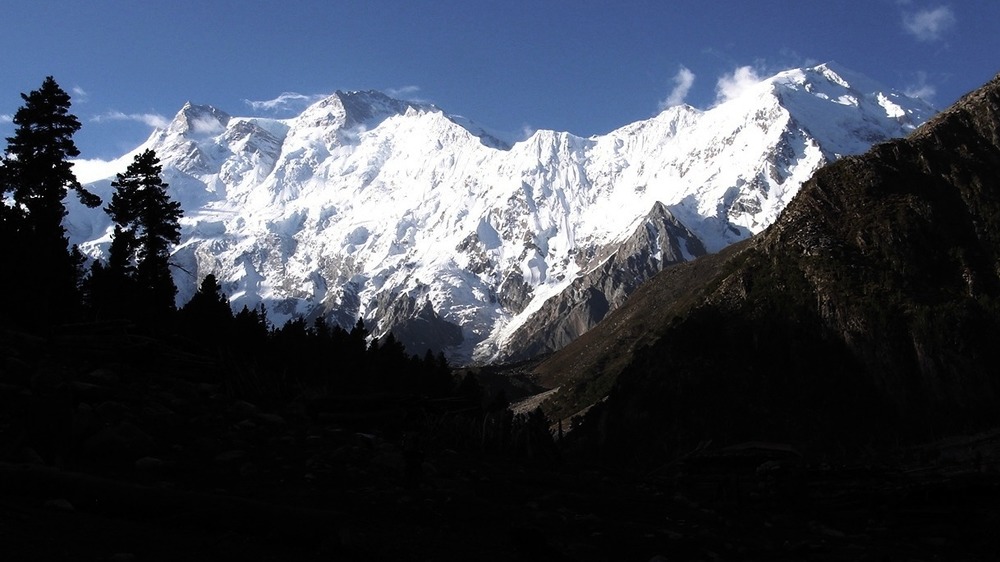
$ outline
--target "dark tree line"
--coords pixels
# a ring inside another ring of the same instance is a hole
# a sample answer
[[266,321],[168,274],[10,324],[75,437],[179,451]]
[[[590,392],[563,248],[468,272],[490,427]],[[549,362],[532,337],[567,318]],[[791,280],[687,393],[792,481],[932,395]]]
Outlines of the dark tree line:
[[434,354],[429,350],[422,356],[410,355],[392,334],[381,339],[372,339],[361,318],[350,331],[319,317],[311,324],[301,317],[290,320],[280,327],[271,326],[264,308],[252,309],[245,307],[234,316],[229,302],[214,275],[209,274],[203,280],[197,293],[178,313],[178,333],[189,339],[186,344],[197,348],[199,352],[218,356],[227,371],[227,383],[235,394],[252,401],[279,400],[306,389],[318,396],[377,393],[442,397],[452,394],[454,387],[449,366],[442,353]]

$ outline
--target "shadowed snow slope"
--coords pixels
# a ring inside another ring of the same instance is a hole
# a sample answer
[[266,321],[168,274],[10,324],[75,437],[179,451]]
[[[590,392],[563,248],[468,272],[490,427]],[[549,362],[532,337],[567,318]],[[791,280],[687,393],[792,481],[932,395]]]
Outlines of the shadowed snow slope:
[[[295,315],[324,315],[349,327],[362,316],[377,336],[395,330],[412,353],[439,347],[457,361],[486,360],[552,350],[589,328],[631,288],[666,265],[716,251],[769,225],[815,169],[843,155],[862,152],[875,142],[905,135],[933,114],[932,108],[831,65],[785,71],[756,85],[741,96],[704,112],[682,105],[600,136],[583,138],[556,131],[542,131],[509,147],[464,118],[452,117],[433,106],[395,100],[377,92],[336,92],[289,120],[237,117],[208,106],[185,105],[166,129],[155,132],[138,150],[152,148],[160,155],[171,194],[184,207],[183,238],[174,256],[179,303],[188,300],[202,277],[214,272],[237,308],[263,303],[276,323]],[[545,333],[555,302],[583,278],[607,305],[585,303],[566,337],[535,345],[525,333]],[[106,253],[110,226],[100,210],[86,210],[71,202],[67,224],[72,240],[94,257]],[[607,260],[629,264],[621,244],[639,256],[629,283],[612,282],[597,273]],[[98,180],[90,186],[108,200],[111,180]]]

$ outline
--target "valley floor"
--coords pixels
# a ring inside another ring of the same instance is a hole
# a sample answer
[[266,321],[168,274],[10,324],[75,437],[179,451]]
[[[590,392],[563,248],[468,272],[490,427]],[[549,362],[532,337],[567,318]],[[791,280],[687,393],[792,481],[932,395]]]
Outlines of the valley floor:
[[[1000,479],[995,471],[984,473],[971,466],[929,467],[915,471],[881,468],[816,469],[806,472],[803,495],[781,498],[751,490],[741,494],[691,499],[699,483],[677,484],[654,478],[639,479],[600,471],[524,467],[497,462],[433,458],[437,472],[414,491],[383,477],[356,486],[324,485],[323,479],[275,482],[249,490],[235,485],[198,489],[161,473],[154,481],[137,476],[87,475],[36,466],[5,464],[0,466],[5,490],[0,506],[0,532],[8,559],[59,560],[596,560],[990,560],[1000,547],[995,531],[1000,523]],[[354,468],[377,473],[371,457]]]
[[49,383],[39,373],[22,377],[25,355],[5,351],[0,392],[0,546],[4,560],[474,560],[619,561],[680,560],[991,560],[1000,547],[1000,433],[960,437],[849,466],[825,466],[771,445],[704,451],[651,472],[628,471],[577,460],[562,450],[530,445],[514,455],[441,444],[450,427],[442,416],[424,419],[425,436],[392,430],[393,419],[428,411],[427,402],[403,397],[365,396],[319,405],[303,398],[269,405],[252,404],[231,397],[205,378],[211,370],[194,358],[148,341],[136,356],[157,367],[146,371],[129,362],[59,370],[60,384],[74,387],[77,402],[62,428]]

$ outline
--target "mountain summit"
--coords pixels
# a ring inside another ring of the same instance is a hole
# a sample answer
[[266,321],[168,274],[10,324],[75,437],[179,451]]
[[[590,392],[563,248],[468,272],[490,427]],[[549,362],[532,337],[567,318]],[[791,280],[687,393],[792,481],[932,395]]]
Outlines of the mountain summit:
[[[203,276],[214,272],[237,307],[265,305],[276,323],[295,315],[324,316],[350,327],[361,316],[378,336],[393,330],[409,350],[442,349],[459,361],[513,358],[556,349],[593,326],[643,280],[668,265],[719,250],[768,227],[816,169],[843,156],[862,152],[874,143],[907,134],[934,113],[930,107],[831,65],[785,71],[704,112],[682,105],[600,136],[585,138],[545,129],[510,147],[462,117],[450,116],[434,106],[396,100],[377,92],[336,92],[289,119],[237,117],[207,106],[186,105],[165,130],[156,131],[138,150],[154,149],[163,162],[165,179],[184,210],[182,241],[174,256],[180,301],[188,299]],[[106,253],[109,234],[104,216],[71,206],[68,221],[72,241],[94,256]],[[91,185],[95,193],[109,194],[108,180]]]

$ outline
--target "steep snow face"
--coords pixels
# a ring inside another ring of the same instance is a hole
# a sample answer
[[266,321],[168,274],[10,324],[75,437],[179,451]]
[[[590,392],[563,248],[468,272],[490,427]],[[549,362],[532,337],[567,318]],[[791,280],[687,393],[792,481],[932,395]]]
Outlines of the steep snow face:
[[[296,315],[324,315],[350,327],[360,315],[380,335],[417,317],[437,334],[405,343],[435,342],[457,361],[488,360],[542,303],[594,268],[598,250],[626,240],[653,206],[660,203],[712,252],[767,227],[815,169],[838,156],[862,152],[875,142],[906,134],[934,113],[928,105],[885,89],[832,65],[786,71],[756,85],[743,95],[704,112],[682,105],[598,137],[582,138],[563,132],[541,131],[510,148],[465,118],[447,115],[434,106],[398,101],[377,92],[337,92],[288,120],[234,117],[212,107],[185,104],[167,129],[155,132],[138,150],[153,148],[161,158],[171,194],[184,208],[182,241],[175,254],[178,301],[186,303],[205,274],[215,273],[237,307],[265,304],[276,323]],[[110,226],[102,213],[71,204],[67,222],[72,241],[96,257],[107,251]],[[90,185],[100,195],[110,196],[109,178]]]

